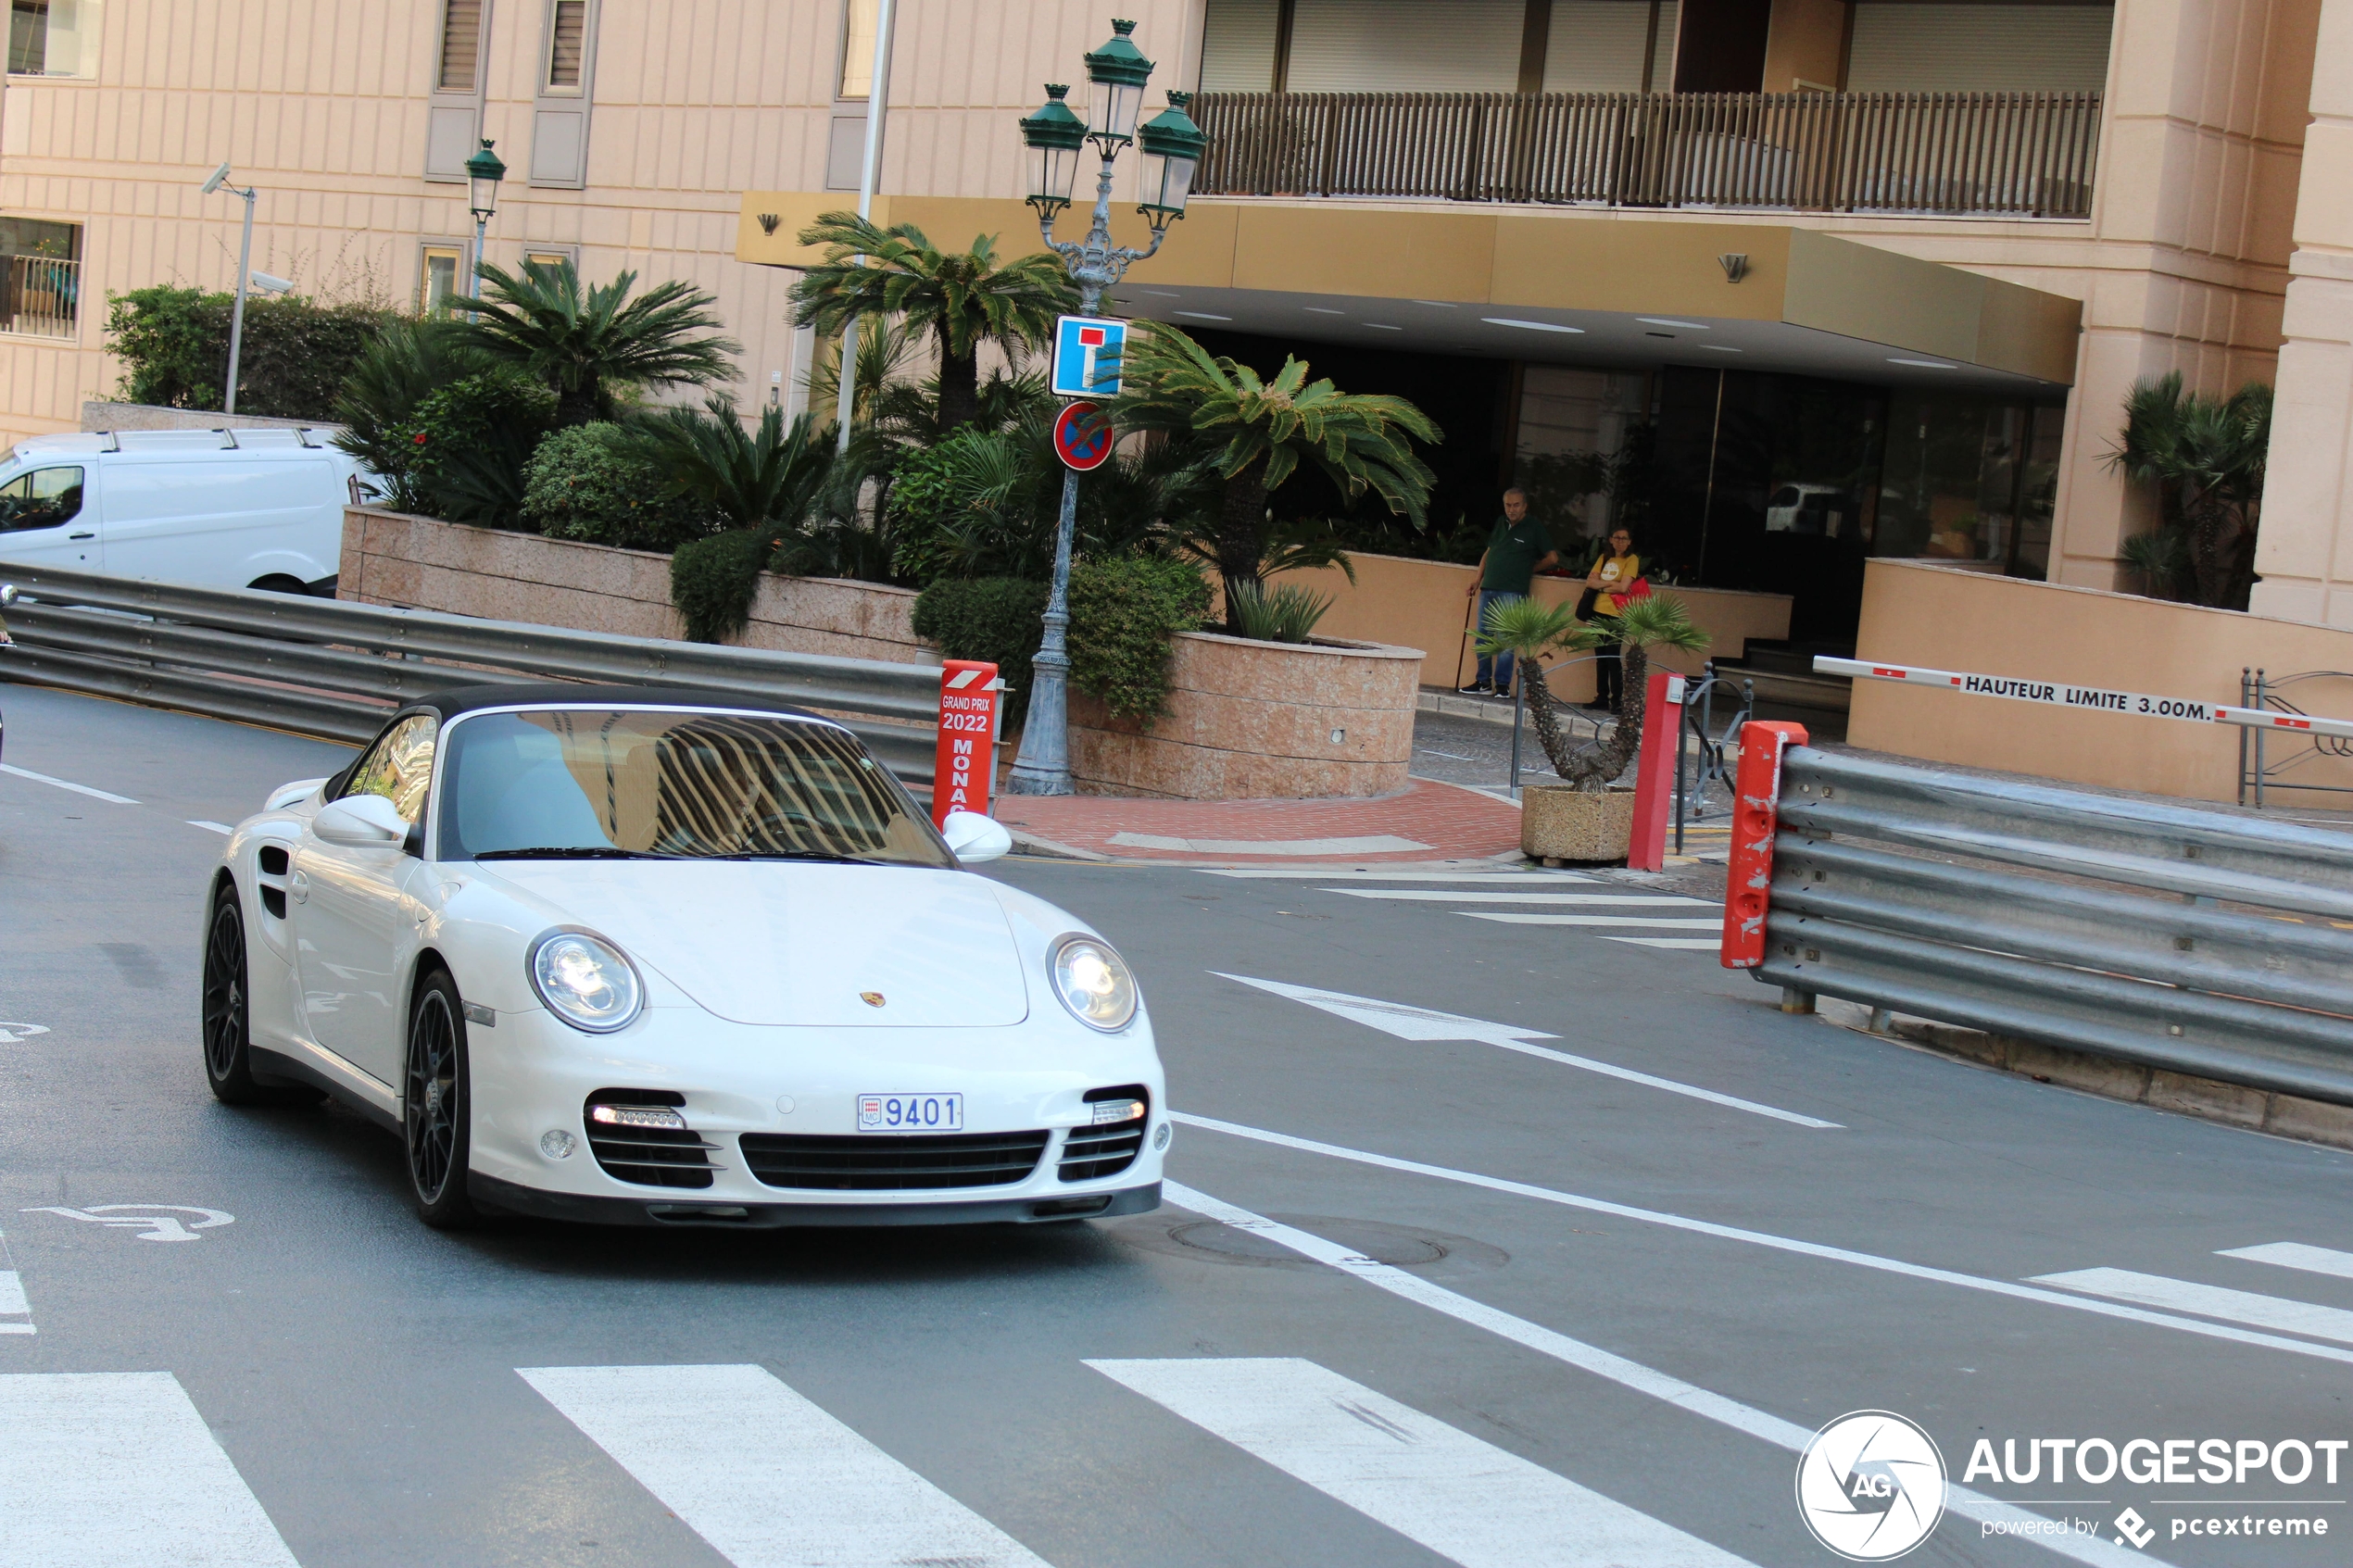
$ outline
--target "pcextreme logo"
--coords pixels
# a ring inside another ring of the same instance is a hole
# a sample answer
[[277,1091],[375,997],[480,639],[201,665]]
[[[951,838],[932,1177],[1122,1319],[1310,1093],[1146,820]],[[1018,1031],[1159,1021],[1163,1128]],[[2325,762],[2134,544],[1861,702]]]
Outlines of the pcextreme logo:
[[1827,1549],[1852,1562],[1887,1562],[1911,1550],[1932,1533],[1945,1507],[1946,1474],[1940,1451],[1926,1431],[1906,1418],[1884,1411],[1863,1411],[1843,1415],[1822,1427],[1805,1448],[1796,1471],[1796,1497],[1801,1514],[1812,1534]]

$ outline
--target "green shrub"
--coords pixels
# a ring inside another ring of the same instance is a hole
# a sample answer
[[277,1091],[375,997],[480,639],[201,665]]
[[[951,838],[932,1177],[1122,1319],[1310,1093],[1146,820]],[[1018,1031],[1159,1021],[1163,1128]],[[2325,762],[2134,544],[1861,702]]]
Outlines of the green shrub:
[[[240,349],[238,410],[242,414],[327,420],[351,369],[383,332],[390,314],[372,304],[322,305],[299,295],[248,295]],[[110,350],[124,362],[118,395],[134,403],[200,409],[221,408],[233,305],[233,295],[159,285],[110,296],[106,331]]]
[[736,530],[680,544],[671,560],[671,590],[673,602],[685,619],[686,638],[699,643],[721,643],[745,630],[761,577],[775,546],[775,538],[768,530]]
[[1149,722],[1163,711],[1167,695],[1172,634],[1201,628],[1210,607],[1212,590],[1199,570],[1188,560],[1142,557],[1121,557],[1076,564],[1070,583],[1072,684],[1102,702],[1114,717]]
[[1236,583],[1228,584],[1227,596],[1231,618],[1227,629],[1230,634],[1255,640],[1298,644],[1307,642],[1315,625],[1334,603],[1332,596],[1319,595],[1298,585],[1284,585],[1269,590],[1262,583]]
[[[668,550],[711,533],[715,521],[708,511],[682,495],[656,462],[623,439],[622,428],[607,421],[559,430],[539,443],[525,470],[522,514],[524,521],[548,536],[642,550]],[[533,384],[547,401],[549,420],[553,419],[554,395]]]
[[1032,682],[1032,660],[1042,635],[1042,616],[1050,591],[1046,583],[1013,578],[941,579],[920,592],[913,611],[914,633],[937,646],[946,658],[994,662],[1006,682],[1005,721],[1009,728],[1023,721]]
[[409,416],[386,432],[386,445],[400,457],[396,488],[422,511],[443,520],[501,527],[526,526],[521,514],[525,494],[525,469],[542,437],[553,427],[555,396],[530,378],[509,369],[490,369],[459,378],[424,395]]
[[1047,456],[1055,471],[1047,476],[1027,432],[966,429],[901,458],[893,475],[889,501],[893,537],[892,574],[919,586],[941,578],[1037,577],[1051,572],[1060,487],[1060,465]]

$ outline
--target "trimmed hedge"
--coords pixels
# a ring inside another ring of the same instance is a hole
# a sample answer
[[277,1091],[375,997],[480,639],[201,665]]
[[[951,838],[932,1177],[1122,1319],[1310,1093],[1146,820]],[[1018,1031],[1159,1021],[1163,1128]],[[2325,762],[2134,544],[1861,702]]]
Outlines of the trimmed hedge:
[[683,613],[688,641],[721,644],[745,630],[760,580],[776,546],[775,538],[769,530],[734,530],[679,545],[671,562],[671,594],[673,606]]
[[1114,717],[1150,722],[1165,709],[1172,635],[1200,629],[1208,616],[1212,591],[1200,571],[1189,561],[1148,557],[1121,557],[1075,564],[1070,583],[1072,684],[1103,703]]
[[[321,305],[301,296],[248,294],[240,348],[238,409],[243,414],[326,420],[353,366],[384,329],[389,312],[367,304]],[[158,285],[110,296],[106,330],[109,349],[124,362],[119,395],[133,403],[208,410],[221,408],[233,304],[232,294]]]
[[[595,422],[555,432],[538,444],[524,471],[523,521],[548,536],[641,550],[665,551],[710,534],[715,522],[709,513],[680,494],[657,465],[627,448],[621,427],[610,422]],[[548,396],[550,423],[553,417],[553,396]]]
[[1006,683],[1005,722],[1010,729],[1024,720],[1032,683],[1032,660],[1043,633],[1042,616],[1051,589],[1046,583],[1013,578],[942,579],[921,591],[914,606],[912,628],[916,635],[937,646],[946,658],[994,662]]

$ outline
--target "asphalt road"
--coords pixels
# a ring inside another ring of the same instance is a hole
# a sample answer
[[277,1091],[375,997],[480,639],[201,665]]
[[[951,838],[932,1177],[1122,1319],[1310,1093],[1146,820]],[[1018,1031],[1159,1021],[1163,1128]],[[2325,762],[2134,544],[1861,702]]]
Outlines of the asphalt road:
[[[0,1286],[0,1565],[1043,1563],[1071,1567],[1834,1563],[1800,1519],[1793,1444],[1847,1411],[1893,1411],[1926,1429],[1957,1485],[1981,1437],[2024,1464],[2033,1439],[2189,1440],[2171,1481],[1975,1478],[1909,1562],[2338,1563],[2353,1526],[2353,1276],[2347,1156],[1994,1074],[1775,1010],[1774,995],[1686,947],[1710,908],[1505,901],[1625,894],[1626,884],[1526,877],[1504,884],[1010,861],[989,870],[1093,921],[1129,956],[1149,997],[1178,1113],[1170,1208],[1121,1221],[1027,1228],[729,1235],[602,1231],[520,1223],[440,1235],[411,1217],[393,1141],[343,1110],[226,1109],[204,1089],[195,1032],[196,926],[217,831],[345,753],[291,736],[6,685],[5,764],[121,799],[0,771],[0,1233],[24,1299]],[[2199,1480],[2202,1439],[2322,1449],[2311,1472]],[[2088,1525],[2067,1537],[1989,1534],[2037,1516]],[[1589,915],[1600,925],[1498,922],[1478,912]],[[1370,1000],[1317,1006],[1232,976]],[[2269,1534],[2271,1519],[2326,1522],[2325,1537]],[[2326,1250],[2245,1259],[2221,1253],[2284,1242]],[[2119,1544],[2126,1508],[2156,1533]]]

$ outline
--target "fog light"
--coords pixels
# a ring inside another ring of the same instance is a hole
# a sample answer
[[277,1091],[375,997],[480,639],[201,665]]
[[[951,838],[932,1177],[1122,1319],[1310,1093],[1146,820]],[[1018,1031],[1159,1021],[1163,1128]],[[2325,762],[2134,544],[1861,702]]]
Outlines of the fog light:
[[1165,1150],[1171,1142],[1172,1129],[1170,1124],[1164,1123],[1157,1129],[1153,1135],[1153,1146],[1156,1150]]
[[577,1145],[573,1134],[560,1129],[552,1129],[544,1133],[539,1141],[539,1147],[544,1156],[552,1160],[562,1160],[570,1157]]
[[1095,1125],[1113,1124],[1139,1118],[1145,1114],[1145,1105],[1139,1099],[1123,1098],[1117,1099],[1097,1102],[1092,1107],[1092,1121]]

